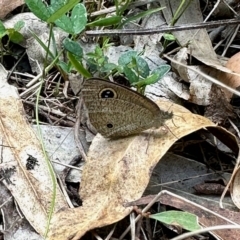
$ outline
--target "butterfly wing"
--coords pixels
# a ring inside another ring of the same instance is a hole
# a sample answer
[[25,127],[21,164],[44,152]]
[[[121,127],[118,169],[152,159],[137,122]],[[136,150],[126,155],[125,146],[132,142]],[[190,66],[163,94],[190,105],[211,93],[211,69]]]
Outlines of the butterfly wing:
[[85,81],[83,85],[82,94],[86,107],[87,107],[89,119],[91,123],[99,133],[108,138],[117,138],[139,133],[156,125],[157,120],[159,126],[163,124],[161,121],[161,111],[157,105],[149,99],[142,95],[141,95],[134,91],[123,86],[107,81],[101,79],[93,78]]

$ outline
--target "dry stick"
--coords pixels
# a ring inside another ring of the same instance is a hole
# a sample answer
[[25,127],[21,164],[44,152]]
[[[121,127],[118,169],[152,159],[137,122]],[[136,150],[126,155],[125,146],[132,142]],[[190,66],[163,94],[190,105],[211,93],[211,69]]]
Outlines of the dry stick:
[[218,0],[215,4],[214,6],[208,15],[204,20],[204,22],[206,22],[217,8],[220,3],[222,0]]
[[[13,196],[10,196],[5,202],[0,205],[0,209],[2,209],[5,204],[7,204],[11,199],[12,201]],[[2,211],[1,214],[3,213]],[[3,219],[4,219],[4,218],[3,217]],[[5,227],[5,224],[4,225]]]
[[217,27],[215,26],[227,25],[240,24],[240,20],[238,19],[228,19],[230,20],[212,21],[204,23],[185,24],[181,26],[176,26],[172,27],[166,26],[168,27],[154,28],[137,30],[133,29],[117,30],[119,29],[103,30],[89,30],[84,33],[88,36],[105,36],[126,35],[148,35],[161,33],[178,31],[195,29],[204,28]]
[[117,225],[118,224],[114,224],[113,228],[112,229],[109,233],[107,237],[105,237],[105,240],[110,240],[111,239]]
[[223,206],[222,202],[224,197],[225,197],[226,193],[230,186],[230,185],[232,182],[235,175],[238,170],[240,163],[240,153],[239,151],[235,166],[230,179],[223,192],[219,201],[219,205],[222,209],[223,207]]
[[12,70],[8,72],[8,76],[6,81],[8,81],[10,77],[16,68],[19,63],[26,54],[26,53],[25,51],[15,64],[12,69]]
[[184,182],[184,181],[198,178],[202,177],[209,176],[216,174],[222,174],[226,172],[224,171],[214,171],[216,172],[206,173],[204,174],[191,176],[184,178],[172,181],[161,183],[157,184],[153,184],[150,186],[157,187],[161,186],[165,186],[175,183],[179,183]]
[[[106,14],[117,11],[115,6],[112,7],[110,7],[106,9],[104,9],[97,11],[91,13],[91,17],[95,17],[101,15]],[[157,0],[138,0],[138,1],[130,3],[127,8],[128,9],[133,9],[131,8],[142,6],[148,4],[152,2],[154,2]]]
[[39,82],[29,88],[25,90],[25,91],[18,95],[22,98],[26,97],[30,92],[31,94],[33,90],[35,95],[38,89],[41,84],[41,82]]
[[65,198],[67,203],[70,208],[74,208],[74,207],[68,194],[66,190],[67,189],[66,184],[64,184],[60,176],[58,174],[58,179],[60,187]]
[[[144,213],[148,211],[148,208],[149,210],[151,206],[161,197],[162,193],[163,192],[161,192],[157,194],[149,203],[142,211],[142,213]],[[119,238],[119,240],[122,240],[129,231],[130,231],[131,227],[129,225],[127,228],[122,234]],[[135,223],[139,221],[142,217],[142,216],[140,213],[135,219]]]
[[80,128],[81,116],[82,116],[81,112],[83,105],[83,100],[81,96],[80,98],[76,108],[77,109],[76,113],[77,113],[75,126],[74,127],[74,138],[79,150],[82,157],[85,162],[86,160],[86,154],[82,144],[80,140],[79,139],[79,135],[78,137],[80,130],[79,132]]
[[23,73],[15,71],[14,70],[13,74],[22,76],[32,78],[36,77],[34,75],[27,73]]
[[131,233],[131,239],[136,239],[136,228],[135,219],[135,215],[133,211],[131,214],[130,212],[130,217],[129,215],[130,219]]
[[[58,110],[51,108],[45,106],[39,105],[39,109],[40,107],[41,109],[50,113],[52,113],[58,116],[62,117],[66,117],[66,119],[67,119],[74,122],[75,120],[75,119],[67,114],[64,113],[59,110]],[[31,105],[35,105],[35,104],[29,101],[23,101],[26,103]]]
[[56,164],[64,166],[69,168],[78,170],[79,172],[81,169],[81,168],[73,166],[74,165],[71,165],[63,163],[60,162],[55,160],[51,160],[51,162],[56,163]]
[[237,133],[237,134],[240,139],[240,132],[236,125],[232,122],[230,118],[228,118],[228,120],[234,129]]
[[221,56],[225,56],[227,51],[228,51],[229,48],[236,36],[239,30],[239,25],[237,25],[235,30],[234,31],[233,36],[232,34],[231,38],[228,43],[223,52],[221,55]]
[[60,118],[57,118],[51,115],[50,114],[50,119],[55,120],[53,123],[53,125],[57,125],[59,123],[63,124],[67,126],[71,127],[75,126],[73,125],[75,124],[69,121],[64,120],[65,118],[65,116]]
[[212,231],[220,230],[231,229],[239,229],[240,231],[240,225],[216,225],[218,226],[209,227],[198,230],[191,232],[186,233],[179,236],[171,239],[172,240],[180,240],[187,239],[195,235],[196,235]]
[[224,0],[221,1],[233,12],[236,17],[238,17],[238,13]]

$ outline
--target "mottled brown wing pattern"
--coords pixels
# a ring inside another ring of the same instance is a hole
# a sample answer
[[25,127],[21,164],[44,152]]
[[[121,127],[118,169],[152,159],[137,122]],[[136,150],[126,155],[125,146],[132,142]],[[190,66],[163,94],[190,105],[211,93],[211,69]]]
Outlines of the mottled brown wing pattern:
[[[161,111],[157,105],[149,99],[132,90],[120,85],[100,79],[94,78],[85,81],[83,86],[82,93],[83,99],[88,111],[89,120],[96,130],[105,137],[110,138],[117,138],[139,133],[152,127],[157,127],[162,125],[166,119],[171,118],[170,113]],[[165,119],[163,116],[164,112]]]

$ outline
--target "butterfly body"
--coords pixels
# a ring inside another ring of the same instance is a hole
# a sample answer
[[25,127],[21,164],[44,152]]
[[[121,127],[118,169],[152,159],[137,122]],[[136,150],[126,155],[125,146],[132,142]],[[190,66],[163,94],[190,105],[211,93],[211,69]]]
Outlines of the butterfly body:
[[157,128],[163,125],[166,120],[172,118],[172,113],[163,111],[152,101],[146,97],[132,90],[118,84],[100,79],[94,78],[85,81],[83,85],[82,94],[90,122],[97,131],[106,138],[116,138],[125,137],[130,135],[137,134],[152,127],[156,127]]

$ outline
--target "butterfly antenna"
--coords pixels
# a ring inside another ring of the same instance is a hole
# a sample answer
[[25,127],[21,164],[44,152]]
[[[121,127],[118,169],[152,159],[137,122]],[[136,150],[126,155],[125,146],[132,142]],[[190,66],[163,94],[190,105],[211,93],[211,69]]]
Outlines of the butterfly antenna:
[[168,132],[171,132],[173,136],[175,136],[179,141],[179,139],[171,130],[165,123],[164,126],[165,127],[170,131]]

